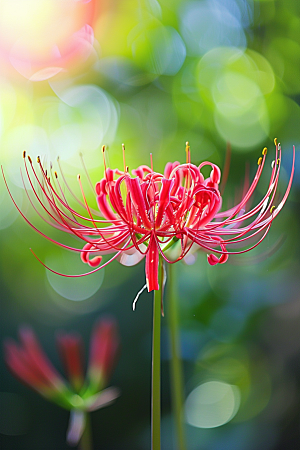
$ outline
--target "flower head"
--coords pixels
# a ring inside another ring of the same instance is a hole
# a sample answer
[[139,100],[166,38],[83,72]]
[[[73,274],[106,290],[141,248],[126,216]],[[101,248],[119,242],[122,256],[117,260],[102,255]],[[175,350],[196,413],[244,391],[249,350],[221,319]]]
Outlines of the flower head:
[[[266,236],[274,219],[278,214],[286,201],[291,187],[294,170],[295,150],[293,146],[293,163],[290,178],[285,194],[279,204],[273,205],[278,183],[281,164],[281,146],[274,140],[276,148],[270,180],[265,194],[258,204],[247,210],[249,201],[253,194],[265,165],[267,149],[263,149],[253,181],[240,202],[231,209],[221,212],[222,200],[219,189],[221,172],[218,166],[205,160],[198,167],[190,162],[190,150],[188,142],[186,148],[187,160],[184,164],[168,162],[163,174],[154,171],[152,167],[142,165],[130,173],[124,162],[124,170],[105,168],[104,177],[95,185],[95,194],[99,211],[94,210],[88,205],[79,175],[78,180],[84,201],[77,200],[85,209],[86,215],[80,214],[70,206],[59,183],[57,172],[47,174],[38,156],[38,160],[40,175],[35,169],[29,156],[30,168],[24,155],[25,169],[32,189],[38,201],[50,219],[49,223],[55,227],[81,239],[86,244],[80,249],[67,246],[48,237],[35,228],[21,212],[26,221],[43,236],[61,246],[81,253],[81,260],[92,268],[90,272],[80,275],[63,275],[67,276],[81,276],[100,270],[117,257],[122,264],[131,265],[138,262],[144,257],[147,286],[149,291],[159,289],[158,278],[158,263],[160,255],[167,263],[174,263],[184,258],[194,244],[208,253],[208,262],[212,265],[225,263],[229,255],[247,252],[257,246]],[[169,247],[177,248],[177,257],[171,261],[168,256]],[[206,165],[211,167],[210,176],[205,179],[201,171]],[[105,254],[114,254],[109,260],[103,263],[102,259]],[[65,183],[70,192],[74,195],[62,174]],[[34,186],[33,179],[37,184],[41,195]]]
[[83,359],[83,344],[80,336],[76,334],[58,333],[57,340],[59,351],[68,378],[68,382],[57,372],[43,351],[32,329],[28,327],[22,327],[19,332],[20,340],[19,345],[9,338],[4,342],[5,358],[7,366],[16,377],[47,399],[54,402],[60,406],[71,411],[70,425],[67,438],[70,443],[77,443],[84,429],[85,417],[86,412],[93,411],[109,404],[119,396],[119,391],[115,388],[106,388],[111,370],[116,358],[119,345],[116,323],[111,319],[106,318],[96,322],[91,338],[91,344],[90,357],[86,377],[84,376]]

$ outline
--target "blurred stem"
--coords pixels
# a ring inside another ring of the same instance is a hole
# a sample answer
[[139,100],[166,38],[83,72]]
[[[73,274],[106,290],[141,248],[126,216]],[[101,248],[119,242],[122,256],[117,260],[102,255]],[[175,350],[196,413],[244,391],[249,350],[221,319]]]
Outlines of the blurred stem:
[[181,359],[178,312],[178,298],[176,282],[176,277],[174,272],[176,269],[173,264],[169,264],[169,272],[168,309],[168,322],[170,334],[171,358],[171,387],[172,405],[175,423],[178,445],[178,450],[186,450],[186,440],[183,419],[183,380]]
[[92,450],[92,443],[91,426],[90,415],[91,414],[87,413],[85,415],[85,427],[81,438],[79,444],[79,450]]
[[160,430],[161,414],[160,376],[160,369],[161,359],[160,355],[161,325],[161,304],[163,288],[162,263],[160,255],[159,260],[159,266],[158,270],[159,276],[159,290],[154,292],[153,315],[153,328],[152,351],[152,404],[151,413],[152,450],[160,450],[161,446]]

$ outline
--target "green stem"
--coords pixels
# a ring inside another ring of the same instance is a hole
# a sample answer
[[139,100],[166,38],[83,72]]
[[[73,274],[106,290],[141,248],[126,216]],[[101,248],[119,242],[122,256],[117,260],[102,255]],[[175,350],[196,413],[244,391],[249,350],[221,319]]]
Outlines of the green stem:
[[85,426],[84,431],[80,440],[79,445],[79,450],[92,450],[92,441],[91,428],[90,417],[89,413],[86,413],[85,416]]
[[168,304],[168,321],[170,334],[171,354],[171,388],[172,404],[179,450],[186,450],[186,440],[183,419],[183,379],[180,347],[179,330],[178,307],[178,298],[174,270],[176,268],[169,264],[169,287]]
[[160,256],[159,267],[159,285],[160,289],[158,291],[154,291],[153,316],[153,328],[152,351],[152,394],[151,417],[152,445],[151,450],[160,450],[161,448],[160,428],[161,424],[161,405],[160,382],[160,371],[161,359],[160,355],[161,325],[161,301],[163,285],[162,264],[161,258]]

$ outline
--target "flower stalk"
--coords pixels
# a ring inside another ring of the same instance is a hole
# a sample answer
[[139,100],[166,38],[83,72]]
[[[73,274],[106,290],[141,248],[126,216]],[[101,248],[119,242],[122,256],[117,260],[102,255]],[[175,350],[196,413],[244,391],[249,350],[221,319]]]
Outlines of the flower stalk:
[[90,417],[89,413],[86,413],[85,416],[85,426],[84,431],[80,440],[79,445],[79,449],[82,450],[93,450],[92,440],[91,425],[90,421]]
[[152,450],[161,450],[161,372],[161,347],[160,349],[161,341],[161,323],[163,283],[163,265],[162,258],[159,256],[158,279],[159,277],[159,290],[154,290],[153,315],[153,327],[152,350],[152,389],[151,418]]

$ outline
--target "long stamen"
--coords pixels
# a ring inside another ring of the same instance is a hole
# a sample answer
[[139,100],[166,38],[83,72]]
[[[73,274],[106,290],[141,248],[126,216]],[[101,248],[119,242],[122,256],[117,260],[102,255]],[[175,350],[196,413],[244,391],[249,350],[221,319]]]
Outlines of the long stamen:
[[[63,172],[61,162],[60,164],[60,159],[58,156],[57,160],[58,166],[59,164],[60,173],[62,177],[64,183],[66,187],[72,196],[76,201],[79,204],[84,208],[85,208],[85,205],[81,201],[75,194],[70,187]],[[94,215],[101,217],[101,214],[97,211],[92,208],[90,208]],[[89,220],[79,215],[76,211],[72,210],[72,211],[76,216],[81,218],[85,220]],[[106,221],[100,220],[96,220],[99,222],[103,223],[107,223],[109,221],[105,220]],[[55,191],[54,194],[56,195]],[[64,203],[62,202],[61,202],[62,204]]]
[[85,194],[83,188],[80,175],[79,173],[77,176],[77,179],[79,183],[81,191],[84,201],[85,205],[90,217],[95,228],[98,229],[98,228],[91,213],[89,206],[87,202]]
[[107,171],[105,156],[105,145],[103,145],[102,148],[103,159],[104,165],[104,171],[105,177],[107,182],[108,180],[107,181],[107,176],[106,169]]
[[191,161],[190,160],[190,146],[188,140],[186,143],[186,149],[185,147],[186,155],[186,162],[188,165]]
[[[108,239],[105,238],[100,230],[97,226],[94,220],[87,202],[82,185],[80,175],[77,176],[77,177],[80,187],[84,200],[86,207],[87,210],[89,214],[93,224],[98,233],[106,244],[107,244],[109,248],[112,248],[116,250],[117,251],[119,251],[119,248],[115,246],[112,242],[108,242]],[[97,247],[98,243],[93,243],[94,246]],[[86,241],[88,242],[87,238]]]
[[[66,187],[72,196],[76,201],[79,204],[84,208],[84,204],[81,201],[75,194],[70,187],[63,172],[61,162],[60,164],[60,159],[58,156],[57,161],[63,181]],[[97,211],[92,210],[94,214],[100,216],[99,212]]]
[[221,195],[222,195],[228,178],[230,166],[231,152],[231,146],[230,142],[227,142],[226,149],[226,153],[224,166],[222,176],[222,180],[220,186],[220,191]]
[[55,170],[54,174],[56,181],[58,187],[62,197],[64,201],[67,206],[67,211],[69,211],[73,218],[75,222],[79,224],[79,223],[75,216],[72,212],[71,207],[69,205],[64,193],[61,185],[58,179],[58,175],[56,171]]
[[121,250],[120,250],[109,260],[99,267],[89,272],[81,274],[75,275],[62,274],[62,273],[55,271],[49,267],[39,259],[39,258],[30,247],[30,250],[38,261],[47,269],[51,272],[55,274],[63,276],[67,278],[75,278],[89,275],[98,271],[105,267],[118,257],[122,252],[125,248],[126,246],[129,242],[129,240],[128,240]]
[[79,154],[83,168],[86,176],[92,189],[93,193],[95,192],[95,189],[88,172],[84,161],[83,154],[80,152]]
[[123,159],[124,173],[126,173],[126,169],[127,165],[126,167],[125,152],[125,145],[126,144],[122,143],[122,147]]
[[[191,163],[190,148],[189,142],[187,140],[186,145],[186,163],[189,165]],[[189,167],[188,165],[187,171],[186,184],[186,188],[189,189],[190,187],[191,176],[190,174]]]
[[[71,228],[67,221],[63,217],[64,213],[59,209],[54,200],[53,193],[55,194],[61,204],[62,204],[66,207],[62,201],[57,195],[55,191],[50,191],[51,199],[48,196],[42,185],[40,185],[46,197],[52,210],[57,213],[64,227],[67,227],[70,231],[81,239],[83,239],[88,243],[92,244],[96,248],[98,244],[94,242],[89,240],[86,236],[86,234],[84,238],[82,230],[79,229],[77,232],[75,227]],[[113,243],[108,243],[104,236],[99,232],[98,228],[97,231],[108,246],[108,248],[113,248],[117,251],[119,251],[119,247],[115,247]],[[59,223],[47,210],[41,202],[40,202],[47,213],[52,217]],[[39,183],[40,184],[39,180],[36,175],[33,167],[31,163],[31,167],[36,178]],[[82,218],[85,220],[90,220],[95,221],[92,219],[88,219],[77,214],[77,216]],[[28,178],[34,191],[35,191],[28,173],[27,171]],[[93,230],[87,227],[88,231],[89,236]],[[48,176],[44,172],[41,165],[41,170],[45,177]],[[36,193],[35,194],[39,202],[40,200]],[[25,166],[27,172],[26,162],[25,160]],[[100,250],[99,248],[94,251]],[[69,217],[68,220],[72,220]],[[71,209],[68,210],[72,211]]]

